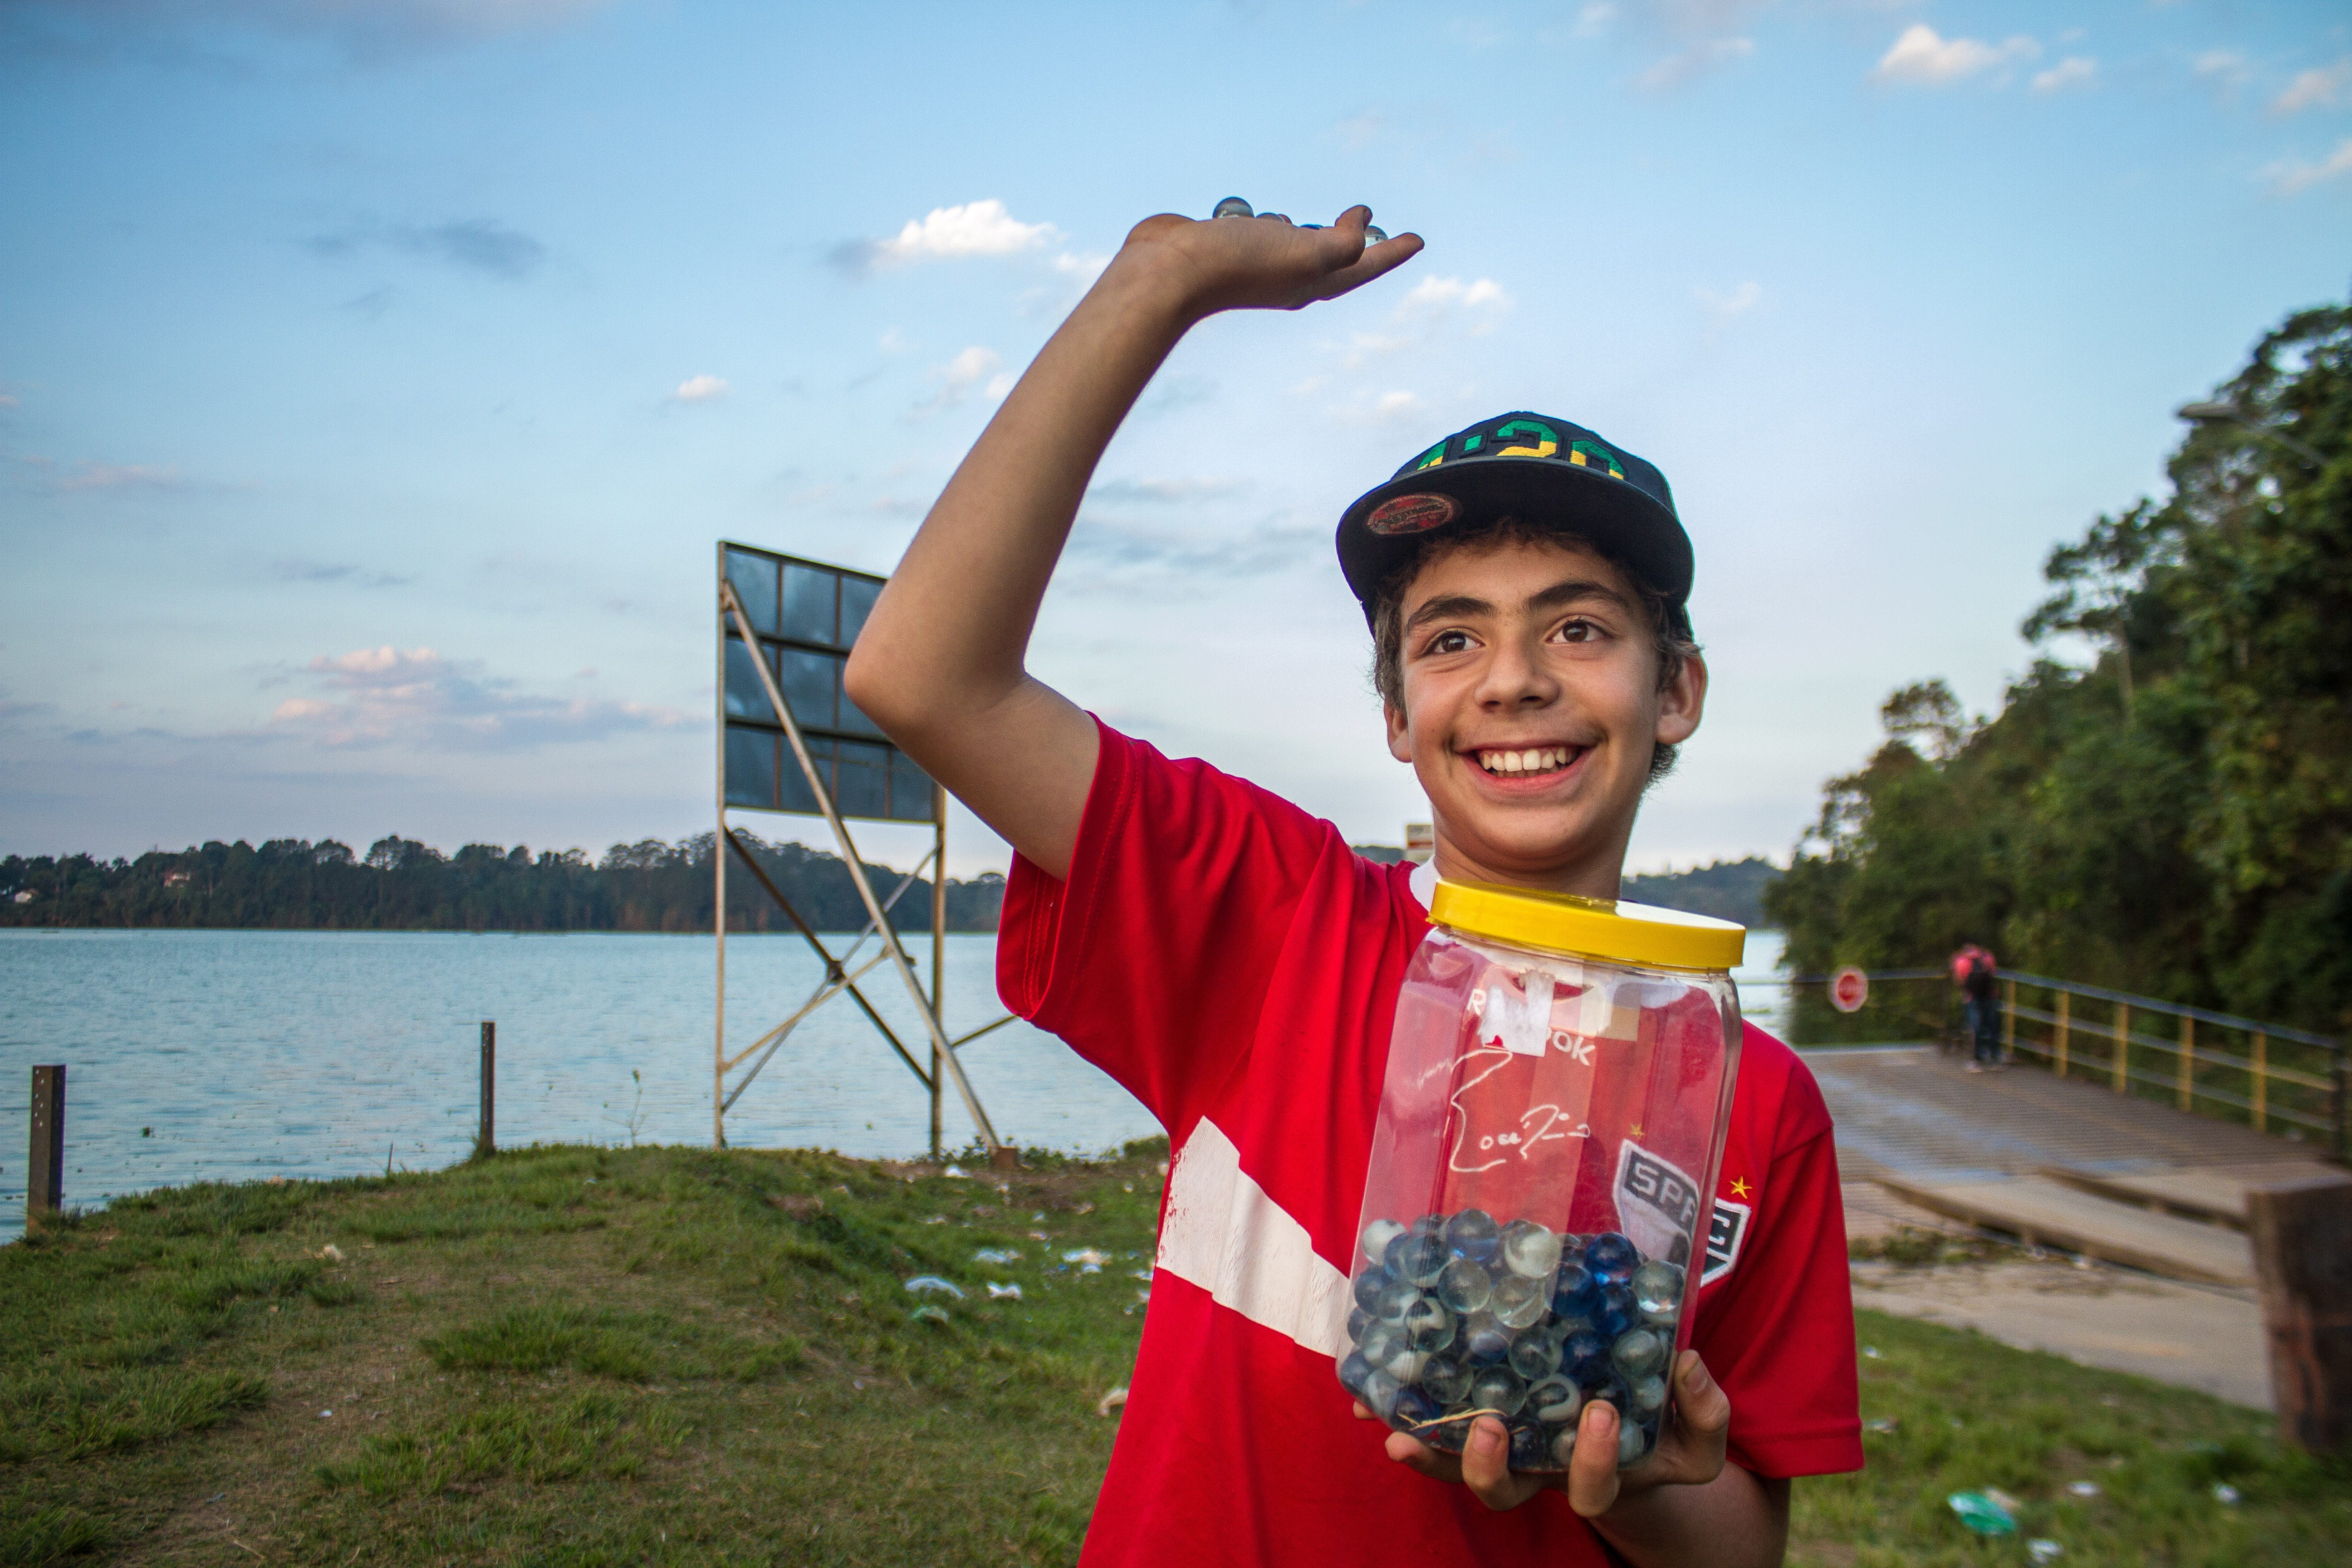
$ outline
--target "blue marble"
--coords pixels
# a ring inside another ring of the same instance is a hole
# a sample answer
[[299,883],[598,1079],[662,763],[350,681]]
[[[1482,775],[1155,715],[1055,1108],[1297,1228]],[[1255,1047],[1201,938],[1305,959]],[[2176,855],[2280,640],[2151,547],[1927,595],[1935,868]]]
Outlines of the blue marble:
[[1251,204],[1238,196],[1230,196],[1220,201],[1213,209],[1213,217],[1236,216],[1247,217],[1255,216]]
[[1488,1308],[1502,1324],[1514,1329],[1527,1329],[1539,1322],[1546,1314],[1549,1293],[1547,1283],[1514,1274],[1507,1274],[1494,1285]]
[[1442,1412],[1440,1403],[1421,1388],[1406,1387],[1400,1392],[1389,1417],[1391,1423],[1401,1429],[1411,1430],[1423,1426],[1438,1419]]
[[1357,1393],[1361,1402],[1380,1418],[1387,1420],[1392,1413],[1402,1387],[1392,1376],[1374,1367],[1367,1373],[1363,1386]]
[[1376,1264],[1384,1261],[1389,1247],[1397,1237],[1406,1233],[1408,1227],[1395,1220],[1381,1219],[1370,1222],[1365,1227],[1360,1239],[1361,1257]]
[[1511,1274],[1533,1280],[1549,1280],[1559,1268],[1563,1244],[1559,1234],[1539,1224],[1524,1218],[1512,1221],[1502,1228],[1498,1240],[1499,1257]]
[[1481,1210],[1473,1208],[1460,1211],[1446,1223],[1444,1238],[1454,1256],[1484,1266],[1496,1257],[1500,1246],[1500,1228],[1491,1215]]
[[1387,1250],[1386,1268],[1394,1277],[1425,1288],[1433,1284],[1444,1268],[1451,1256],[1442,1237],[1415,1227],[1394,1240]]
[[1629,1280],[1637,1313],[1648,1323],[1670,1323],[1678,1317],[1685,1278],[1684,1269],[1675,1264],[1653,1260],[1638,1268]]
[[1376,1311],[1376,1305],[1381,1292],[1399,1278],[1391,1271],[1384,1267],[1375,1267],[1365,1269],[1356,1277],[1351,1287],[1356,1305],[1369,1312]]
[[1518,1414],[1526,1400],[1526,1388],[1522,1380],[1507,1367],[1496,1366],[1482,1370],[1474,1380],[1468,1397],[1473,1408],[1495,1411],[1507,1417]]
[[1425,1296],[1419,1296],[1399,1320],[1412,1347],[1416,1352],[1430,1352],[1445,1349],[1456,1337],[1457,1317],[1438,1301]]
[[1416,1384],[1421,1376],[1428,1357],[1426,1353],[1412,1350],[1409,1346],[1383,1363],[1379,1363],[1377,1369],[1393,1378],[1401,1384],[1409,1385]]
[[1544,1428],[1532,1422],[1511,1423],[1508,1458],[1509,1468],[1518,1470],[1538,1470],[1549,1468],[1549,1443]]
[[1600,1303],[1591,1315],[1595,1330],[1604,1337],[1612,1340],[1636,1326],[1638,1321],[1634,1299],[1629,1286],[1613,1285],[1605,1288]]
[[1618,1450],[1618,1461],[1620,1468],[1629,1468],[1647,1457],[1652,1447],[1653,1435],[1633,1420],[1621,1423]]
[[1594,1382],[1579,1379],[1583,1387],[1586,1404],[1607,1403],[1623,1417],[1630,1408],[1630,1392],[1622,1379],[1612,1373]]
[[1410,1350],[1409,1339],[1401,1326],[1383,1321],[1376,1321],[1367,1328],[1359,1348],[1368,1363],[1374,1367],[1381,1367]]
[[1462,1325],[1463,1341],[1473,1362],[1482,1365],[1489,1365],[1502,1361],[1507,1354],[1513,1342],[1513,1333],[1489,1312],[1471,1315]]
[[1393,1280],[1382,1289],[1370,1307],[1370,1313],[1377,1319],[1389,1321],[1402,1321],[1415,1303],[1424,1300],[1422,1291],[1411,1284],[1399,1280]]
[[1486,1310],[1494,1292],[1494,1280],[1486,1268],[1476,1262],[1457,1257],[1448,1263],[1440,1276],[1436,1289],[1438,1298],[1450,1310],[1465,1315]]
[[1368,244],[1375,244],[1385,242],[1389,237],[1385,231],[1375,226],[1367,225],[1365,230]]
[[1347,1333],[1350,1342],[1360,1342],[1366,1329],[1373,1320],[1364,1310],[1360,1307],[1351,1310],[1347,1325]]
[[1582,1261],[1584,1268],[1605,1284],[1623,1284],[1643,1260],[1638,1247],[1625,1236],[1612,1231],[1594,1237],[1587,1243]]
[[1630,1390],[1629,1398],[1633,1413],[1642,1416],[1649,1416],[1662,1411],[1667,1395],[1666,1385],[1663,1377],[1654,1375],[1636,1382]]
[[1456,1358],[1444,1354],[1433,1354],[1424,1364],[1419,1385],[1444,1406],[1459,1403],[1467,1395],[1473,1381],[1472,1372]]
[[1359,1350],[1341,1360],[1338,1368],[1338,1377],[1342,1386],[1353,1394],[1360,1394],[1372,1368],[1362,1353]]
[[1608,1342],[1592,1331],[1573,1332],[1563,1342],[1563,1362],[1572,1377],[1590,1389],[1594,1382],[1611,1375],[1612,1371],[1608,1355]]
[[1513,1372],[1531,1383],[1542,1380],[1558,1371],[1562,1360],[1562,1343],[1539,1331],[1521,1334],[1512,1344],[1506,1361]]
[[1551,1437],[1551,1457],[1555,1467],[1564,1471],[1570,1467],[1578,1435],[1577,1426],[1570,1425],[1556,1432]]
[[1575,1383],[1566,1378],[1555,1375],[1536,1383],[1528,1391],[1526,1408],[1539,1420],[1555,1426],[1576,1421],[1582,1404],[1582,1396]]
[[1611,1353],[1614,1365],[1630,1380],[1638,1380],[1654,1374],[1663,1367],[1669,1351],[1668,1343],[1658,1333],[1643,1329],[1635,1329],[1622,1335],[1612,1344]]
[[1599,1308],[1604,1288],[1580,1264],[1564,1264],[1555,1279],[1550,1310],[1563,1319],[1590,1315]]

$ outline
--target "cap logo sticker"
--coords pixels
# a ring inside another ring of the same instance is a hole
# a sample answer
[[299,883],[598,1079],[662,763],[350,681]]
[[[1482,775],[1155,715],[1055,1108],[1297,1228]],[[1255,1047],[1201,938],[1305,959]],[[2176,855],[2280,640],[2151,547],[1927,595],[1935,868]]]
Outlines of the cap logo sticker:
[[1571,443],[1568,461],[1578,466],[1589,466],[1588,459],[1597,459],[1612,477],[1622,480],[1625,477],[1624,471],[1614,456],[1607,448],[1591,442],[1579,440]]
[[1440,494],[1423,493],[1396,497],[1378,507],[1366,518],[1364,526],[1372,532],[1385,536],[1415,533],[1433,529],[1451,521],[1459,512],[1459,503],[1452,497]]
[[1440,464],[1444,461],[1447,442],[1442,441],[1423,455],[1411,465],[1411,468],[1415,471]]
[[1531,420],[1512,420],[1502,425],[1495,433],[1496,440],[1507,440],[1515,437],[1533,436],[1538,443],[1533,446],[1510,446],[1500,447],[1492,455],[1497,457],[1524,457],[1550,458],[1558,454],[1559,440],[1558,433],[1546,425]]

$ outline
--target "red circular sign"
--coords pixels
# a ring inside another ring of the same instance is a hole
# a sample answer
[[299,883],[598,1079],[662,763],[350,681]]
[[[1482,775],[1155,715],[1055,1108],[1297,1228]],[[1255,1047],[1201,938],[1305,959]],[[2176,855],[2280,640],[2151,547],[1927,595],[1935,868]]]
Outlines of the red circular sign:
[[1830,998],[1833,1006],[1843,1013],[1851,1014],[1859,1010],[1868,1000],[1869,985],[1866,974],[1858,968],[1848,966],[1836,971],[1830,984]]

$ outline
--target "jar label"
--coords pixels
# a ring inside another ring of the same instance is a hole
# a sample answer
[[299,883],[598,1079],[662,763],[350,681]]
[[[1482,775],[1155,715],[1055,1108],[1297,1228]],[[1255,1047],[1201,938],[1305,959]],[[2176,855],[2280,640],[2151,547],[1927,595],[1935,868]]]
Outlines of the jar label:
[[1685,1247],[1697,1213],[1699,1199],[1696,1183],[1685,1172],[1627,1138],[1621,1144],[1615,1190],[1622,1228],[1648,1257],[1669,1257],[1679,1243]]

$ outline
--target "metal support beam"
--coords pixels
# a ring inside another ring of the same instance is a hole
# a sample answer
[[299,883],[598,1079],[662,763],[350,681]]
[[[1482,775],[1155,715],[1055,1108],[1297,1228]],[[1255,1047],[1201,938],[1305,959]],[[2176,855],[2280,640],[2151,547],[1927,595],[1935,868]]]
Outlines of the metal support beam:
[[993,1164],[1017,1160],[1017,1153],[1001,1142],[988,1120],[945,1033],[939,1012],[925,991],[885,909],[870,885],[852,837],[833,800],[831,789],[815,766],[804,737],[766,658],[756,656],[762,646],[733,586],[722,574],[719,584],[722,608],[730,616],[740,638],[755,656],[751,662],[822,814],[828,825],[856,889],[908,994],[923,1016],[938,1062],[947,1069]]

